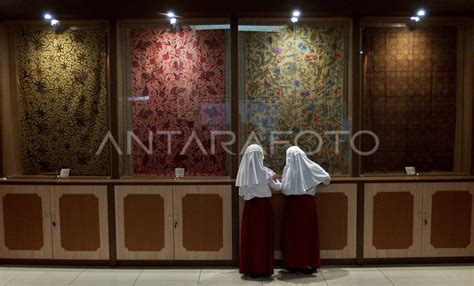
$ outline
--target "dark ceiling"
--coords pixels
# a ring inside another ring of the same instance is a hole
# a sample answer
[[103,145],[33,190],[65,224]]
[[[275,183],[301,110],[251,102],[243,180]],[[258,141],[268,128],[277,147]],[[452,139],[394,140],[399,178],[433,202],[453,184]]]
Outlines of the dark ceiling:
[[0,0],[0,19],[7,20],[31,20],[40,19],[42,12],[46,10],[52,11],[59,19],[114,18],[142,18],[157,17],[159,12],[164,12],[171,8],[182,16],[191,17],[229,17],[233,15],[241,17],[287,16],[291,10],[297,7],[307,16],[407,16],[420,7],[428,8],[430,15],[447,16],[474,16],[474,0],[364,0],[359,1],[353,0],[272,0],[254,1],[246,0],[236,1],[200,0],[177,1],[159,0],[118,0],[114,1],[106,0],[45,0],[41,1],[25,0]]

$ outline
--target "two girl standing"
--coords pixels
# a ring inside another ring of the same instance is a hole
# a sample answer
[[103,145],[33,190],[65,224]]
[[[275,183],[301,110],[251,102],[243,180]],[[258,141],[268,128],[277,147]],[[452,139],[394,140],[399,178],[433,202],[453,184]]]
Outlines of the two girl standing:
[[272,275],[274,270],[273,260],[274,242],[274,233],[273,214],[271,202],[271,189],[282,191],[286,198],[282,226],[283,236],[282,243],[283,267],[291,271],[301,271],[307,274],[313,273],[320,265],[318,222],[314,197],[317,185],[321,183],[330,184],[330,175],[317,164],[308,159],[305,153],[298,146],[292,146],[286,150],[286,165],[283,171],[282,183],[275,179],[275,173],[263,165],[264,156],[262,147],[255,144],[248,147],[243,156],[236,179],[236,186],[240,187],[239,193],[245,201],[241,231],[240,263],[239,267],[240,273],[248,274],[253,277],[260,275]]

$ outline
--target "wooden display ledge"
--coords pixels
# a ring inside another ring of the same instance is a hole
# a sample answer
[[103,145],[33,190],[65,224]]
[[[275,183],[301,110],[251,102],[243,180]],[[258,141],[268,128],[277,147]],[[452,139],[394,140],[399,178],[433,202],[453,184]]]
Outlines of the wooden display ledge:
[[[229,178],[207,177],[183,178],[177,180],[173,178],[162,178],[152,177],[148,178],[142,177],[132,177],[117,179],[113,179],[106,177],[76,177],[64,179],[58,179],[49,177],[37,176],[20,176],[8,178],[5,180],[0,180],[0,184],[64,184],[68,185],[75,184],[85,185],[92,184],[106,185],[110,184],[115,185],[123,185],[136,184],[151,185],[155,184],[159,185],[178,184],[233,184],[236,180]],[[420,176],[367,176],[355,177],[343,176],[333,177],[331,180],[332,183],[352,183],[395,182],[447,182],[474,181],[474,176],[460,175],[422,175]]]

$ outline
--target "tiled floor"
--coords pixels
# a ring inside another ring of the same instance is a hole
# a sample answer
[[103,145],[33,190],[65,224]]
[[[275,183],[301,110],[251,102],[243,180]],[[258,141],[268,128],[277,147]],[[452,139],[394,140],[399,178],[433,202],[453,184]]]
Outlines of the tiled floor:
[[281,270],[277,270],[272,278],[267,279],[255,280],[241,276],[236,269],[135,269],[49,268],[0,267],[0,285],[13,285],[17,286],[30,285],[38,286],[49,285],[53,286],[72,285],[128,286],[133,285],[143,286],[148,285],[160,286],[197,285],[292,285],[324,285],[328,286],[345,285],[381,286],[390,285],[423,286],[427,285],[460,286],[466,285],[474,286],[474,265],[459,265],[457,266],[432,266],[380,267],[325,267],[318,273],[313,275],[291,274]]

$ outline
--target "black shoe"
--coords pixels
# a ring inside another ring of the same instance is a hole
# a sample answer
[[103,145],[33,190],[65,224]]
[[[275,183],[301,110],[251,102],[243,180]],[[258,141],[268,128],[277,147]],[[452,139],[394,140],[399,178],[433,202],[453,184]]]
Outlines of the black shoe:
[[249,273],[248,275],[253,279],[258,279],[259,277],[259,275],[254,273]]
[[306,275],[310,275],[315,273],[316,271],[316,269],[312,268],[306,268],[308,269],[303,269],[301,272]]

